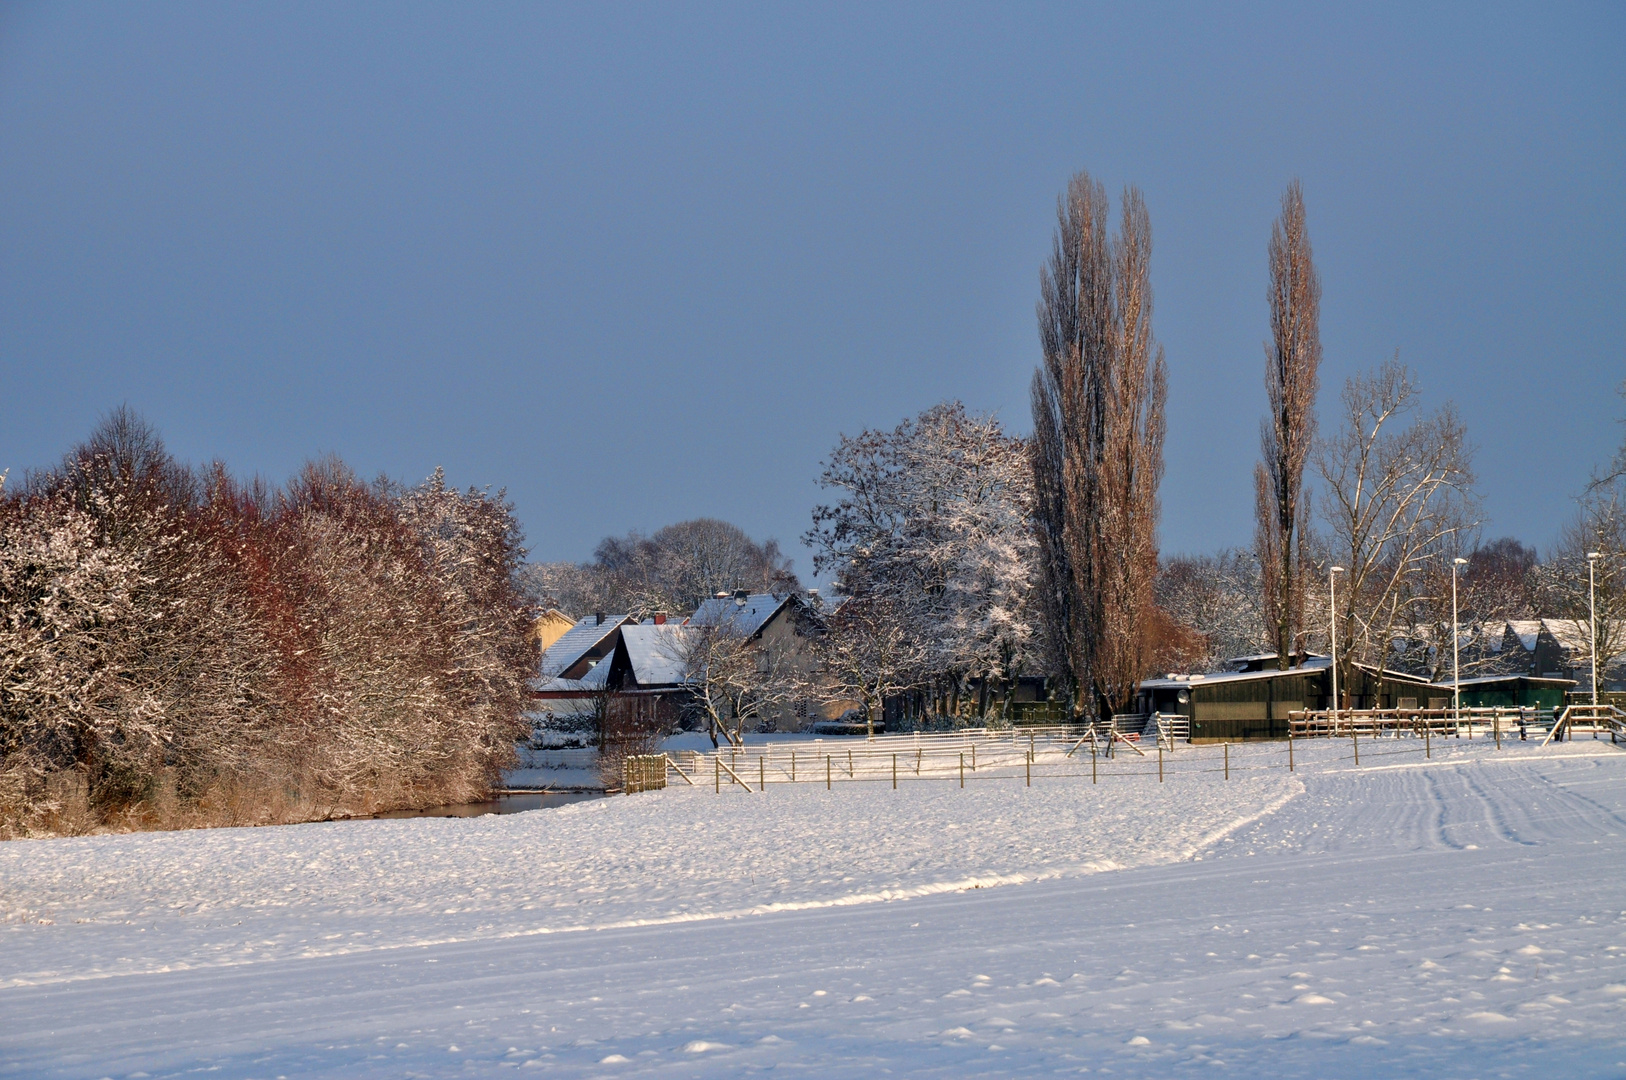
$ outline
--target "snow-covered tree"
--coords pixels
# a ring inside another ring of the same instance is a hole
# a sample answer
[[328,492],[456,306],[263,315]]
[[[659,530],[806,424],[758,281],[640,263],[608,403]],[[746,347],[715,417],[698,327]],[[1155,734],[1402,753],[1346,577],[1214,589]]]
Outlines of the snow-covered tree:
[[861,603],[850,615],[832,621],[832,637],[840,637],[844,625],[867,626],[881,616],[894,621],[906,644],[885,651],[911,658],[914,670],[900,670],[886,681],[895,688],[942,685],[969,678],[1001,682],[1011,680],[1034,662],[1030,649],[1034,540],[1031,526],[1032,478],[1022,441],[1006,435],[995,418],[969,413],[960,402],[937,405],[889,431],[869,430],[841,439],[825,464],[820,486],[843,493],[839,502],[816,507],[806,541],[816,551],[815,570],[839,574],[838,591]]

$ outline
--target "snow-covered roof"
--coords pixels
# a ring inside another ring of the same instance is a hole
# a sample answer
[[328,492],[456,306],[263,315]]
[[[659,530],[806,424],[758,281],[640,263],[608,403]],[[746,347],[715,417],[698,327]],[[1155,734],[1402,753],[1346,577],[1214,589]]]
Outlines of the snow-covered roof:
[[1259,680],[1312,673],[1319,673],[1330,666],[1330,657],[1312,657],[1302,665],[1284,670],[1276,669],[1247,672],[1227,672],[1192,674],[1171,674],[1164,678],[1146,679],[1140,684],[1143,689],[1167,689],[1186,688],[1196,686]]
[[589,615],[577,621],[573,627],[558,638],[542,655],[539,671],[539,680],[544,682],[575,665],[587,652],[606,638],[628,619],[629,615],[606,615],[600,623],[596,615]]
[[579,693],[588,692],[594,689],[583,679],[569,679],[557,677],[546,679],[533,679],[531,685],[532,690],[537,692],[558,693]]
[[688,621],[688,625],[701,626],[731,626],[743,636],[750,637],[760,630],[789,600],[789,595],[770,594],[750,594],[742,602],[732,597],[717,597],[703,601]]
[[1527,652],[1534,652],[1542,625],[1542,620],[1509,620],[1506,625],[1518,639],[1522,648]]
[[[684,642],[690,632],[685,626],[670,623],[661,625],[628,625],[622,629],[622,643],[631,664],[633,677],[640,687],[682,684],[685,680]],[[602,669],[607,671],[608,665],[600,663],[588,677]]]
[[[1487,675],[1461,679],[1458,685],[1466,687],[1502,682],[1518,679],[1535,682],[1558,684],[1569,686],[1576,685],[1575,680],[1545,677],[1537,677],[1521,674],[1505,674],[1503,675]],[[1449,681],[1442,681],[1439,686],[1448,689],[1454,684]]]

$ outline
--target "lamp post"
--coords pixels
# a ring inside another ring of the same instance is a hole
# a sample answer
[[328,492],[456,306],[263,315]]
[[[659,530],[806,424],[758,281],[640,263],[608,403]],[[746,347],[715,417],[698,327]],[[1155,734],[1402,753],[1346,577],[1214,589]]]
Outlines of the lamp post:
[[1458,568],[1467,564],[1467,559],[1457,556],[1452,563],[1453,660],[1453,701],[1454,723],[1460,725],[1460,692],[1459,629],[1457,584]]
[[1336,610],[1335,574],[1345,572],[1345,568],[1338,566],[1329,566],[1329,572],[1330,643],[1331,647],[1332,703],[1335,725],[1339,708],[1337,643],[1336,626],[1337,617]]
[[1595,561],[1603,556],[1601,552],[1588,552],[1586,556],[1589,570],[1589,610],[1592,687],[1591,694],[1595,716],[1598,703],[1597,635],[1597,625],[1595,605]]

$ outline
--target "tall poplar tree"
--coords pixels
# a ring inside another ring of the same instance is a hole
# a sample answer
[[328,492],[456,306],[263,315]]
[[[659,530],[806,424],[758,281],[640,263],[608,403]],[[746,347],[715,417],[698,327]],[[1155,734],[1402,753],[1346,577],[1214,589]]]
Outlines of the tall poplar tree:
[[1319,330],[1320,282],[1313,263],[1300,182],[1295,178],[1282,195],[1282,214],[1273,225],[1269,248],[1269,300],[1272,341],[1266,345],[1265,386],[1270,413],[1261,425],[1262,460],[1255,468],[1256,549],[1261,570],[1262,602],[1266,630],[1277,652],[1279,669],[1289,668],[1303,632],[1307,567],[1303,550],[1310,508],[1302,478],[1315,436],[1315,402],[1321,353]]
[[1041,297],[1037,310],[1043,357],[1032,383],[1035,520],[1040,562],[1040,613],[1052,666],[1071,683],[1075,712],[1103,716],[1132,707],[1148,658],[1148,634],[1157,561],[1157,490],[1162,474],[1166,377],[1163,353],[1151,329],[1150,219],[1138,189],[1125,190],[1119,232],[1108,241],[1106,223],[1109,205],[1102,186],[1080,171],[1059,201],[1052,256],[1041,274]]

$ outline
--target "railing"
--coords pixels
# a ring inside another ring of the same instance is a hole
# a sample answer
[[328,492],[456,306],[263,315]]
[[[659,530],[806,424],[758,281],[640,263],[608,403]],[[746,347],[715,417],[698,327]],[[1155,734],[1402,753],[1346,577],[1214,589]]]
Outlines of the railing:
[[1572,740],[1577,727],[1589,728],[1596,739],[1601,731],[1609,731],[1612,744],[1617,743],[1622,736],[1626,736],[1626,712],[1612,704],[1600,702],[1596,705],[1585,703],[1572,704],[1564,708],[1555,720],[1543,743],[1564,738],[1567,733]]
[[1556,723],[1554,711],[1531,707],[1508,706],[1453,709],[1423,709],[1305,710],[1289,712],[1289,733],[1292,738],[1347,737],[1353,734],[1371,736],[1411,734],[1420,737],[1444,736],[1473,738],[1478,730],[1498,741],[1515,733],[1524,741],[1532,734],[1549,735]]

